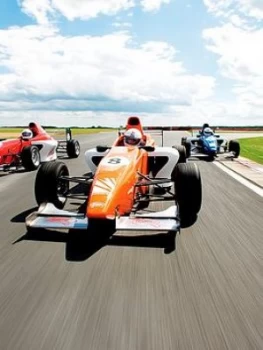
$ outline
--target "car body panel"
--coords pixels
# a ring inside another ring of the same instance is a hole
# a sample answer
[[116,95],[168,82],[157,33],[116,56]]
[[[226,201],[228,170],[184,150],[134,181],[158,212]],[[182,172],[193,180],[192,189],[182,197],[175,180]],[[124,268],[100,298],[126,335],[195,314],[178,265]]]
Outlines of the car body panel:
[[134,192],[134,185],[139,179],[139,172],[146,175],[147,173],[147,152],[137,147],[112,147],[99,164],[95,174],[87,208],[87,217],[92,218],[98,218],[115,217],[117,210],[120,215],[123,215],[131,210],[133,204]]

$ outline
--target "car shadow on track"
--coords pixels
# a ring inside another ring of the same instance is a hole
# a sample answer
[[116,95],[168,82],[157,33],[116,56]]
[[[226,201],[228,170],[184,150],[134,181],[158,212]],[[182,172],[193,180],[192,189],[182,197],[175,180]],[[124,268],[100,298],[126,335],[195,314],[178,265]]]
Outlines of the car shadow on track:
[[[13,167],[11,169],[1,170],[0,173],[0,177],[7,176],[7,175],[23,173],[28,173],[37,172],[38,170],[39,169],[27,170],[23,167],[24,166],[18,165],[17,168]],[[58,155],[57,157],[57,161],[61,160],[66,160],[75,159],[73,158],[72,158],[67,155]]]
[[0,177],[11,175],[13,174],[28,173],[35,171],[36,170],[26,170],[23,168],[17,168],[19,169],[14,169],[6,170],[0,173]]
[[[32,229],[12,243],[16,244],[22,241],[37,241],[48,242],[65,243],[65,260],[73,262],[78,262],[87,260],[103,248],[107,246],[131,247],[152,248],[160,248],[164,249],[164,254],[169,254],[176,250],[176,234],[164,233],[157,233],[149,235],[144,235],[140,234],[131,236],[119,235],[106,232],[102,235],[94,232],[75,230],[69,230],[68,232],[64,232],[55,230],[39,229]],[[23,217],[18,215],[16,216],[21,218]]]
[[38,209],[38,207],[34,207],[34,208],[29,209],[20,213],[13,217],[10,221],[14,223],[21,223],[25,222],[27,216]]

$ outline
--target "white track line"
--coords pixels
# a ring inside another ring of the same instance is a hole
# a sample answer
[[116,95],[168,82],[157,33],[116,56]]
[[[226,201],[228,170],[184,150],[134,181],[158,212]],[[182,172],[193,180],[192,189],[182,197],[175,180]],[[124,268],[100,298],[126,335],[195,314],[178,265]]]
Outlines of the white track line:
[[248,180],[247,180],[243,177],[232,170],[231,170],[225,166],[218,162],[214,162],[215,165],[228,174],[242,184],[260,196],[263,197],[263,189],[262,189],[258,186],[255,185]]

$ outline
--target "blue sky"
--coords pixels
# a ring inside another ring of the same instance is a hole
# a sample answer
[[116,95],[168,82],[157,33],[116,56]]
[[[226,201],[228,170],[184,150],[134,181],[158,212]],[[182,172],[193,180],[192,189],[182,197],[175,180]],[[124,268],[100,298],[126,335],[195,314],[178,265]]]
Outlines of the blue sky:
[[188,125],[208,123],[216,125],[263,125],[263,45],[263,4],[261,0],[155,0],[57,0],[0,0],[0,125],[14,125],[21,121],[26,123],[33,119],[43,124],[75,125],[77,121],[80,126],[102,124],[111,126],[123,124],[127,115],[138,114],[147,124]]

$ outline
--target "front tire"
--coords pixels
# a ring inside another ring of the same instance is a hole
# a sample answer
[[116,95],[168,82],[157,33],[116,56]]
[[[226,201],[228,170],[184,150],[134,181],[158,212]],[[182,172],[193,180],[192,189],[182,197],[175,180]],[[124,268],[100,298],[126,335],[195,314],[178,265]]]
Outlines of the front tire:
[[65,205],[67,198],[66,196],[69,190],[69,181],[61,179],[62,176],[69,176],[69,171],[65,163],[61,162],[48,162],[42,164],[37,173],[35,183],[35,196],[37,204],[39,205],[42,203],[49,202],[55,205],[58,209],[62,209]]
[[40,154],[38,147],[34,146],[28,146],[24,147],[21,153],[21,158],[22,164],[25,169],[25,170],[30,171],[36,170],[39,166],[41,161]]
[[196,219],[197,215],[201,208],[202,202],[202,186],[200,173],[199,169],[195,163],[179,163],[175,168],[173,175],[173,179],[175,188],[176,202],[178,203],[181,222],[181,227],[187,227],[191,226]]

